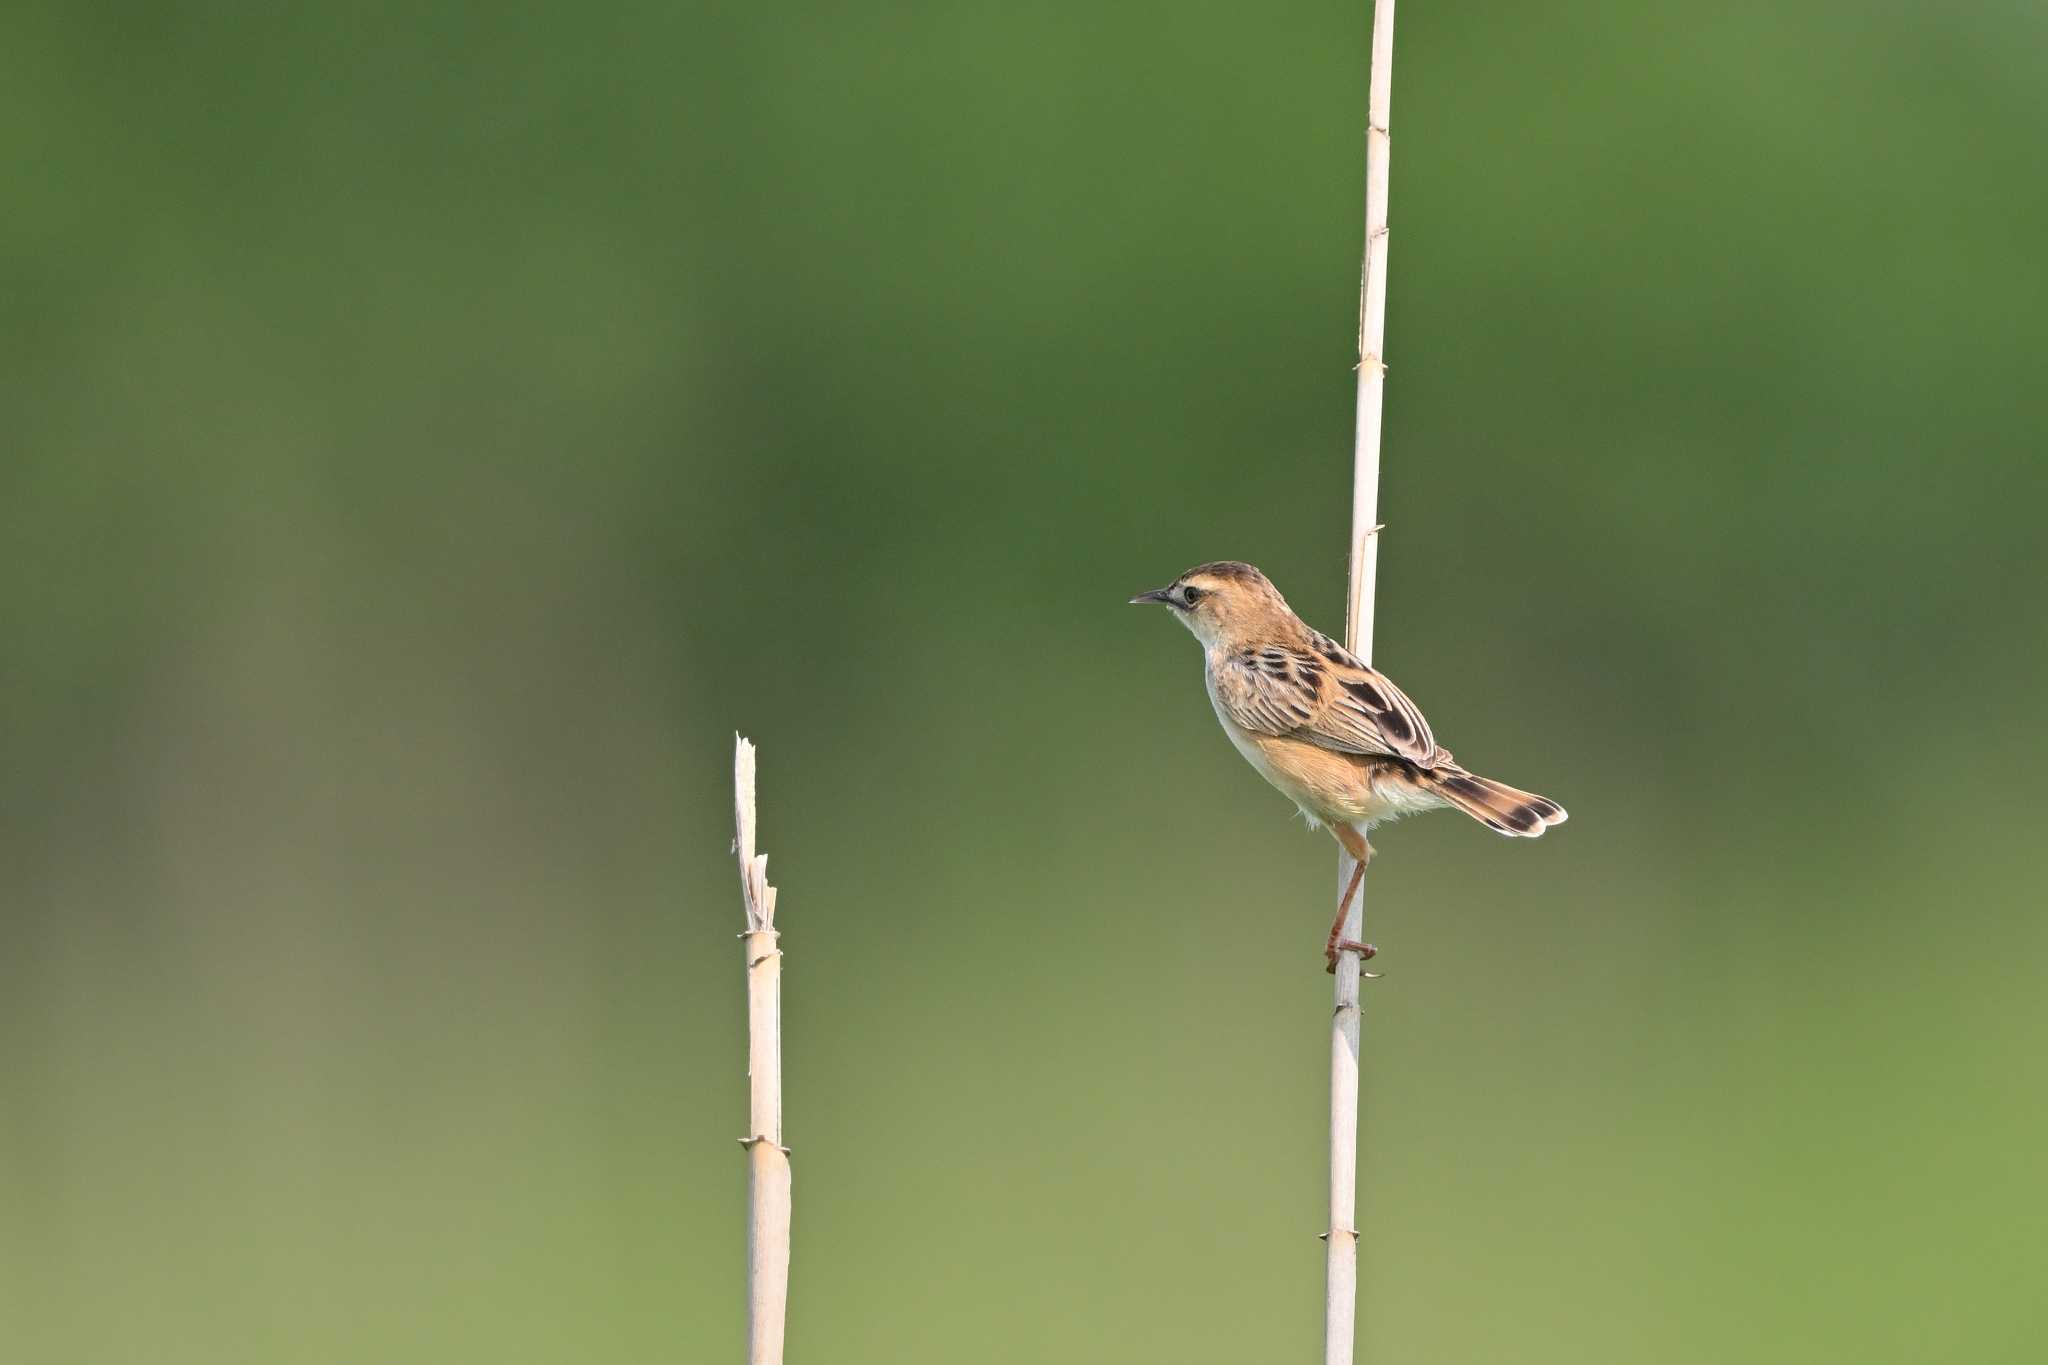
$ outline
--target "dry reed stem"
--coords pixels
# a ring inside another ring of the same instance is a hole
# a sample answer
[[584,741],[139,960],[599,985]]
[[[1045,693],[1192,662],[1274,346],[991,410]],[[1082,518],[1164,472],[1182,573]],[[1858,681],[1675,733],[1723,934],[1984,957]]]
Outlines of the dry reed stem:
[[[1377,558],[1377,499],[1384,378],[1384,341],[1388,244],[1389,122],[1394,0],[1375,0],[1366,144],[1365,235],[1361,273],[1352,517],[1345,643],[1362,661],[1371,662]],[[1329,1227],[1326,1237],[1325,1365],[1352,1365],[1355,1346],[1358,1246],[1356,1202],[1361,1019],[1360,999],[1361,957],[1353,950],[1338,956],[1331,1028],[1329,1182]],[[1342,937],[1363,941],[1364,886],[1352,901]],[[1338,883],[1341,894],[1353,869],[1348,855],[1340,854]]]
[[747,928],[742,938],[748,995],[750,1106],[749,1136],[739,1139],[749,1155],[748,1297],[749,1305],[749,1365],[782,1365],[784,1350],[790,1257],[791,1171],[788,1149],[783,1145],[780,1040],[780,951],[774,921],[776,890],[766,879],[767,855],[755,853],[755,748],[746,738],[735,736],[735,850],[738,856]]

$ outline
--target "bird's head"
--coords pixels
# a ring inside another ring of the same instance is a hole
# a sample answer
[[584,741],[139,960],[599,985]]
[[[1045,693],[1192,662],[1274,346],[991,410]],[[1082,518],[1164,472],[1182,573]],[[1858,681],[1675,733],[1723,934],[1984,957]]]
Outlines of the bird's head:
[[1230,646],[1236,643],[1283,638],[1299,631],[1298,620],[1273,584],[1255,566],[1237,561],[1217,561],[1192,568],[1166,586],[1129,598],[1132,604],[1151,603],[1167,605],[1176,617],[1206,646]]

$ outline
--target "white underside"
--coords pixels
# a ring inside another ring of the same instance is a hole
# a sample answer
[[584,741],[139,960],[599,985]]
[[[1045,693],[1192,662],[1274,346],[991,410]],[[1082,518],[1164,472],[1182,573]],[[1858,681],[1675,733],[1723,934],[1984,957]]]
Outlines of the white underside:
[[[1408,786],[1385,787],[1375,783],[1374,792],[1377,807],[1362,818],[1350,822],[1352,828],[1362,832],[1407,816],[1448,807],[1450,803],[1441,798]],[[1315,811],[1295,797],[1295,803],[1312,831],[1321,828],[1324,821]]]

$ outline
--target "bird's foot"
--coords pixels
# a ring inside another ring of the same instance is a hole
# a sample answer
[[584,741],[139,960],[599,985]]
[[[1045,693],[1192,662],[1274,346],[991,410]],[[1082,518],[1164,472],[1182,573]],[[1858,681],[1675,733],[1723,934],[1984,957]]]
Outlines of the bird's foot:
[[[1340,953],[1347,951],[1356,952],[1362,961],[1372,959],[1378,951],[1374,945],[1346,939],[1332,939],[1326,946],[1326,972],[1334,974]],[[1365,978],[1376,978],[1377,974],[1361,972]]]

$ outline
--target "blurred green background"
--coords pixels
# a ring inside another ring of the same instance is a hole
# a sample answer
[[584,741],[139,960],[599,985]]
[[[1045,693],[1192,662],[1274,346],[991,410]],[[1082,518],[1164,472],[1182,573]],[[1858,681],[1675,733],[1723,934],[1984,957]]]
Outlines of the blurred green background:
[[[1311,1361],[1320,1342],[1327,923],[1335,860],[1215,733],[1188,638],[1123,599],[1209,557],[1261,563],[1313,622],[1341,627],[1367,5],[55,5],[0,15],[4,456],[0,463],[0,1357],[11,1362],[734,1361],[742,1344],[742,979],[728,806],[732,731],[761,742],[764,835],[786,931],[788,1134],[798,1162],[792,1361]],[[2033,4],[1606,4],[1403,6],[1399,28],[1379,658],[1474,767],[1562,799],[1574,822],[1533,845],[1443,815],[1383,832],[1368,901],[1385,971],[1367,1000],[1361,1361],[2036,1362],[2048,1340],[2048,993],[2043,990],[2044,389],[2048,12]]]

